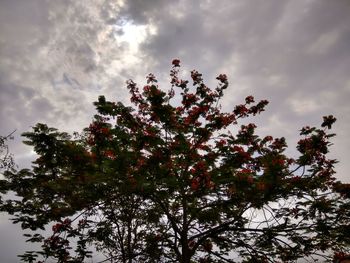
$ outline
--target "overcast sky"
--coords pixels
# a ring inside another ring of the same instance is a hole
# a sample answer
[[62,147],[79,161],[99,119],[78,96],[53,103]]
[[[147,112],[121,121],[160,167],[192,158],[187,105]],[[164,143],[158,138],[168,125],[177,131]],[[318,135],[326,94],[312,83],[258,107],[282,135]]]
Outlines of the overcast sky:
[[[229,110],[248,95],[253,95],[258,99],[267,99],[271,102],[266,112],[250,121],[258,123],[258,133],[264,135],[285,136],[290,147],[295,148],[299,129],[306,125],[319,125],[324,115],[333,114],[338,120],[333,129],[337,134],[330,155],[340,161],[336,168],[337,178],[350,183],[350,154],[350,0],[229,0],[189,0],[185,1],[149,0],[0,0],[0,115],[1,121],[0,134],[5,135],[16,129],[15,138],[10,146],[20,167],[28,167],[33,156],[30,148],[21,144],[20,134],[40,121],[68,132],[79,131],[90,122],[95,111],[92,103],[102,94],[111,100],[129,102],[125,81],[131,77],[142,87],[146,75],[151,72],[158,76],[162,84],[167,84],[172,58],[180,58],[185,74],[194,69],[200,70],[209,85],[215,85],[215,77],[222,72],[229,76],[230,86],[223,101],[224,109]],[[15,255],[21,252],[23,244],[19,227],[13,228],[6,220],[5,215],[0,215],[0,262],[17,262]]]

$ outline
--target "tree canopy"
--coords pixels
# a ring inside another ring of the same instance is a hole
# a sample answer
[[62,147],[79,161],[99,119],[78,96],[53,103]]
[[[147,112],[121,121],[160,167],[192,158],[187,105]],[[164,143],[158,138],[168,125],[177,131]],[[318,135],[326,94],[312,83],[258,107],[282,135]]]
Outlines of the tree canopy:
[[22,228],[34,231],[25,235],[29,242],[39,242],[43,249],[39,251],[28,251],[20,257],[27,262],[43,261],[54,259],[58,262],[84,262],[96,250],[105,255],[105,262],[294,262],[298,259],[323,257],[327,259],[344,257],[349,252],[350,236],[350,186],[336,180],[334,168],[336,161],[327,157],[333,134],[329,132],[336,119],[331,115],[323,117],[322,127],[303,127],[300,132],[301,138],[296,147],[298,153],[294,158],[286,155],[287,144],[285,138],[261,137],[255,133],[256,124],[241,120],[260,114],[269,102],[265,100],[256,102],[251,95],[229,112],[223,112],[220,101],[228,84],[227,75],[219,74],[217,87],[212,89],[206,86],[200,73],[194,69],[191,73],[192,85],[179,77],[180,62],[177,58],[172,62],[170,90],[162,90],[153,74],[147,75],[147,83],[141,90],[131,79],[127,83],[132,106],[107,100],[101,95],[94,104],[97,110],[91,125],[79,134],[70,135],[39,123],[29,132],[24,133],[25,143],[33,147],[38,156],[31,169],[5,172],[5,179],[0,181],[1,193],[15,192],[16,199],[3,194],[0,206],[1,210],[13,215],[13,222],[21,224]]

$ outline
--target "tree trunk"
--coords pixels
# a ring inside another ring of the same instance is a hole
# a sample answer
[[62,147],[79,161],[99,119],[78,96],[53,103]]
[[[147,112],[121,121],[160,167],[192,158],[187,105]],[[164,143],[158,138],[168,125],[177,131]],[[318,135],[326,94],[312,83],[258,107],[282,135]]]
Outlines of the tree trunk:
[[190,263],[191,261],[191,257],[187,255],[183,255],[182,258],[181,263]]

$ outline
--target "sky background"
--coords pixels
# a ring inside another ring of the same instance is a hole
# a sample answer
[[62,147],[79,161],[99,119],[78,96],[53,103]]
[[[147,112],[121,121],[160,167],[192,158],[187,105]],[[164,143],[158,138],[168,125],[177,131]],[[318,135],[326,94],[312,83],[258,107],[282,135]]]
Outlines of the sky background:
[[[66,132],[79,131],[89,124],[95,111],[92,103],[102,94],[110,100],[129,102],[125,81],[131,78],[142,87],[145,82],[145,76],[151,72],[157,76],[162,86],[167,90],[172,58],[179,58],[182,63],[182,74],[188,78],[191,70],[196,69],[202,73],[207,84],[214,88],[216,84],[215,77],[221,73],[228,74],[230,85],[222,102],[224,110],[230,111],[248,95],[253,95],[258,99],[266,99],[271,102],[263,114],[250,120],[258,124],[257,132],[262,135],[285,136],[293,154],[299,131],[305,125],[321,125],[323,115],[333,114],[338,120],[334,127],[336,134],[330,156],[339,160],[336,167],[338,180],[350,182],[350,154],[350,0],[222,0],[218,1],[202,0],[173,1],[161,0],[50,0],[0,0],[0,120],[0,135],[6,135],[16,129],[14,140],[9,144],[19,167],[29,167],[33,156],[31,148],[22,144],[20,134],[41,121]],[[25,246],[18,226],[12,226],[5,215],[0,214],[0,262],[18,262],[17,256]]]

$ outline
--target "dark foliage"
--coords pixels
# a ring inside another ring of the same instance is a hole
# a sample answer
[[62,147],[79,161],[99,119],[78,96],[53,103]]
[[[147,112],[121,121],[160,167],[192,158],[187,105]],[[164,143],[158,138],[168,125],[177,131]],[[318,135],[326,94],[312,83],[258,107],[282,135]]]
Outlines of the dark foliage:
[[292,262],[299,258],[321,256],[330,259],[335,255],[346,255],[350,240],[350,228],[349,185],[337,182],[334,177],[334,160],[326,158],[331,139],[334,135],[328,132],[335,120],[333,116],[325,116],[321,128],[306,127],[301,130],[301,138],[297,146],[300,155],[295,158],[288,157],[285,152],[287,145],[284,138],[260,137],[255,133],[256,125],[252,123],[238,126],[239,120],[261,113],[268,103],[265,99],[256,103],[253,96],[248,96],[243,103],[234,107],[231,112],[221,112],[220,101],[229,83],[225,74],[217,76],[218,86],[212,90],[204,84],[201,74],[195,70],[191,72],[193,86],[189,87],[189,82],[179,78],[180,61],[175,59],[171,73],[171,88],[167,91],[160,90],[154,75],[148,75],[147,84],[141,91],[133,81],[127,81],[133,107],[109,101],[102,96],[95,103],[98,113],[89,127],[79,136],[73,137],[42,124],[37,124],[32,131],[22,134],[40,157],[33,163],[33,170],[8,171],[0,182],[2,192],[14,191],[20,199],[3,201],[0,209],[14,215],[14,223],[20,223],[23,229],[37,230],[52,227],[52,234],[47,238],[36,232],[27,235],[28,241],[42,243],[42,250],[37,252],[31,251],[21,256],[24,261],[31,262],[53,258],[58,262],[82,262],[91,255],[91,246],[105,254],[108,262]]

